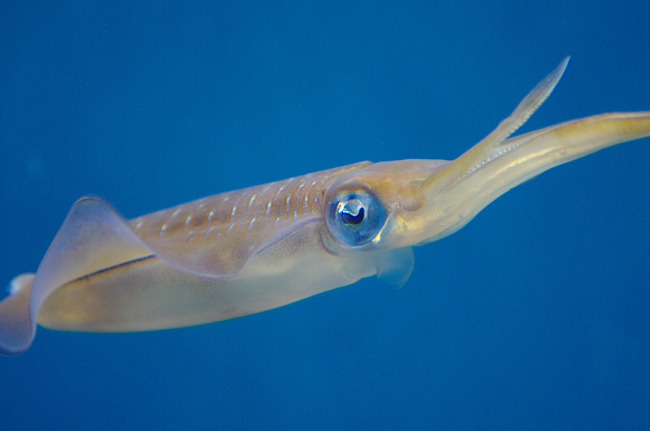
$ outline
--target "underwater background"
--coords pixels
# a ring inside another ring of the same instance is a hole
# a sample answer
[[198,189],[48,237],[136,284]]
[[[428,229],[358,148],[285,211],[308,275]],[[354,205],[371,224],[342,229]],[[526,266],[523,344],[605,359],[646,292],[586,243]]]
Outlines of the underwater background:
[[[432,2],[331,1],[109,2],[2,2],[0,18],[0,283],[36,268],[73,202],[87,193],[102,196],[129,218],[205,196],[364,160],[380,161],[413,158],[453,159],[488,134],[540,80],[570,54],[573,59],[555,92],[522,130],[527,131],[602,112],[650,110],[650,8],[646,0],[609,2],[580,0],[534,2],[445,0]],[[449,429],[571,430],[576,429],[650,429],[650,138],[610,148],[545,173],[503,195],[455,235],[416,249],[415,269],[408,283],[400,290],[371,278],[280,308],[244,318],[189,328],[130,334],[89,334],[38,330],[33,346],[21,357],[0,357],[0,430]]]

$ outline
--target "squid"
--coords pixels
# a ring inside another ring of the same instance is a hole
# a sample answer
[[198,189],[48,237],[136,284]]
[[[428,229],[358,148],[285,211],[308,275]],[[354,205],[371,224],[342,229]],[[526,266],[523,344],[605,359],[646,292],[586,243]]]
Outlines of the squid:
[[569,121],[510,138],[550,95],[568,65],[569,57],[537,85],[495,130],[453,161],[416,159],[373,163],[366,161],[262,185],[221,193],[126,221],[109,203],[95,196],[85,196],[74,203],[35,273],[15,276],[0,299],[0,354],[15,355],[25,352],[33,341],[37,325],[57,330],[101,332],[144,331],[203,324],[247,315],[282,306],[374,275],[397,285],[405,284],[413,268],[413,246],[426,244],[456,232],[501,194],[551,168],[619,143],[650,136],[650,112],[610,113]]

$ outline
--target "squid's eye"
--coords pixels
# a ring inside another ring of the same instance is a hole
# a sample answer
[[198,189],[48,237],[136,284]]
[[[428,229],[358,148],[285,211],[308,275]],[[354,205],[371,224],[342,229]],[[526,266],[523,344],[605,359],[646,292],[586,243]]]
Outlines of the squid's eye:
[[380,232],[386,221],[386,212],[379,199],[369,192],[363,190],[354,192],[343,192],[336,194],[330,202],[327,222],[331,233],[337,239],[347,245],[354,246],[363,245],[373,240]]

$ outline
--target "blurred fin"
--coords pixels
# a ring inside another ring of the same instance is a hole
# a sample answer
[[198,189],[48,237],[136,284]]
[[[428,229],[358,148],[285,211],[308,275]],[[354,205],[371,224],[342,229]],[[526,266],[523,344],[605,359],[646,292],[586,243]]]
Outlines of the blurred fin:
[[0,303],[0,354],[11,355],[19,354],[29,347],[29,343],[25,346],[25,340],[31,341],[32,333],[29,317],[29,297],[35,274],[23,274],[14,278],[7,287],[6,296]]
[[25,275],[15,278],[10,287],[11,294],[0,303],[0,354],[15,355],[24,352],[30,345],[35,334],[38,311],[49,295],[57,289],[69,282],[104,269],[147,256],[152,254],[135,235],[129,224],[107,202],[95,197],[83,197],[74,204],[46,253],[35,276]]
[[377,276],[379,280],[396,286],[401,287],[406,283],[410,276],[414,267],[414,253],[411,247],[404,247],[387,252],[381,253],[378,263],[377,270]]

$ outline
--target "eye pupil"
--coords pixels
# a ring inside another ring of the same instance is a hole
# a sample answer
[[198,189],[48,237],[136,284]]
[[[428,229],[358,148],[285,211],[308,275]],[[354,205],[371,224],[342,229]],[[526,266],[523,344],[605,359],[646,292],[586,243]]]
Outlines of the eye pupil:
[[371,192],[364,190],[357,190],[349,192],[342,191],[333,195],[329,203],[329,209],[327,217],[327,226],[333,238],[337,240],[341,245],[356,247],[365,245],[377,238],[387,220],[386,212],[380,200]]
[[357,225],[364,221],[364,209],[360,207],[356,214],[354,214],[346,210],[342,213],[342,220],[344,224],[349,225]]

